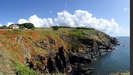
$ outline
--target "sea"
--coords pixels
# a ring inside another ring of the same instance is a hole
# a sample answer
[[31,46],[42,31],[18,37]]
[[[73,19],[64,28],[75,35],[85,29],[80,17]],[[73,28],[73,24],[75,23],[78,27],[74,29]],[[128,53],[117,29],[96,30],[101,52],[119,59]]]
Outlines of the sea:
[[97,58],[98,59],[91,62],[93,63],[87,64],[85,65],[91,67],[95,68],[94,69],[94,72],[89,74],[90,75],[109,75],[113,73],[122,72],[130,72],[130,37],[115,37],[120,41],[120,45],[116,46],[116,49],[114,50],[110,53],[104,56],[101,56]]

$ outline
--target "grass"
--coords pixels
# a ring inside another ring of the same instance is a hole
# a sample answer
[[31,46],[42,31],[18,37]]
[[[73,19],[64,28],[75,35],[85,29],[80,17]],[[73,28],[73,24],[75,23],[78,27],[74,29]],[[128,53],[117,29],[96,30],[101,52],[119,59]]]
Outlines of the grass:
[[[23,54],[24,52],[25,51],[21,49],[21,46],[24,45],[24,47],[27,47],[27,49],[33,51],[37,53],[42,53],[42,52],[39,47],[35,47],[34,48],[33,43],[38,41],[39,40],[44,40],[45,42],[49,42],[49,37],[53,39],[56,43],[56,46],[53,45],[53,48],[57,49],[55,47],[57,46],[58,49],[58,46],[63,45],[65,47],[67,47],[66,50],[71,46],[67,46],[65,45],[70,45],[69,42],[62,42],[65,40],[62,40],[61,36],[77,37],[78,39],[82,38],[80,39],[91,39],[95,41],[101,42],[101,43],[106,41],[109,40],[110,37],[108,35],[108,39],[107,36],[105,33],[95,30],[82,29],[68,28],[60,28],[57,30],[55,30],[55,31],[50,28],[35,28],[34,30],[30,30],[26,29],[22,30],[21,29],[13,30],[0,30],[0,41],[2,38],[3,42],[4,45],[3,46],[12,51],[15,51],[20,53],[18,54]],[[20,43],[17,43],[17,41],[20,41]],[[44,52],[48,50],[44,49]],[[19,38],[21,37],[22,39]]]
[[42,74],[36,71],[30,69],[30,68],[19,63],[15,63],[13,66],[14,70],[15,71],[17,75],[42,75]]
[[83,32],[83,30],[81,30],[73,29],[75,30],[71,30],[70,35],[79,37],[80,38],[85,38],[85,36]]
[[124,72],[126,73],[122,72],[124,73],[120,72],[116,72],[118,73],[114,73],[110,75],[130,75],[130,72]]
[[[17,75],[45,75],[40,73],[41,72],[35,71],[33,70],[28,67],[23,65],[24,64],[16,63],[13,65],[12,65],[14,69],[14,71],[15,71]],[[53,73],[49,74],[44,74],[47,75],[65,75],[67,74],[59,73]]]

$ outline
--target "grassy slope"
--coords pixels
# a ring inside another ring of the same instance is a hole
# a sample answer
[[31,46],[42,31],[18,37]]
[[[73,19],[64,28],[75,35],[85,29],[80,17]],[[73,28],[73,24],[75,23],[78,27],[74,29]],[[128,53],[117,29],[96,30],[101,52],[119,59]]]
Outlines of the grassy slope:
[[[55,50],[52,52],[57,52],[59,47],[63,45],[64,48],[65,46],[65,51],[70,50],[70,43],[68,42],[66,42],[59,37],[62,36],[77,36],[79,38],[87,38],[92,39],[96,41],[102,42],[106,42],[106,40],[108,40],[112,37],[110,37],[104,33],[96,30],[84,30],[80,29],[64,28],[60,28],[59,30],[53,31],[52,29],[48,28],[37,28],[39,29],[31,30],[0,30],[0,52],[2,53],[3,49],[5,55],[8,54],[6,57],[9,61],[12,60],[10,61],[16,62],[16,61],[22,64],[24,64],[26,55],[29,55],[30,53],[29,59],[30,57],[32,61],[32,57],[30,56],[36,56],[38,54],[43,56],[47,55],[52,51],[51,48]],[[41,40],[46,41],[44,42],[48,44],[48,47],[40,48],[42,45],[37,42],[37,41]],[[49,44],[49,38],[52,38],[56,43],[55,45],[51,44]],[[36,44],[40,47],[35,46],[33,45]],[[4,62],[3,61],[1,62],[0,60],[0,63]]]
[[125,72],[127,73],[116,73],[110,75],[130,75],[130,72]]

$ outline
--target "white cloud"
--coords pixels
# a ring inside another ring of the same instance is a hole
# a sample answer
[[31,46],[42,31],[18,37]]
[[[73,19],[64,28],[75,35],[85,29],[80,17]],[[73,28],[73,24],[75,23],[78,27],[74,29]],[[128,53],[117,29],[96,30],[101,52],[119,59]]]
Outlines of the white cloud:
[[116,37],[117,36],[130,36],[130,28],[127,28],[119,27],[119,32],[116,34],[113,33],[109,34]]
[[127,8],[123,8],[123,10],[127,11],[129,9]]
[[14,22],[8,22],[6,26],[8,26],[12,24],[14,24]]
[[0,23],[0,28],[2,26]]
[[53,25],[53,19],[49,18],[46,19],[46,18],[43,19],[44,25],[43,27],[49,27]]
[[60,25],[66,26],[79,27],[87,27],[85,26],[90,27],[95,28],[95,29],[103,31],[109,33],[114,32],[118,32],[118,25],[115,21],[114,19],[108,20],[100,18],[102,19],[98,19],[94,17],[92,17],[92,14],[86,11],[80,10],[76,10],[74,14],[70,14],[70,13],[66,11],[60,12],[57,13],[58,17],[54,19],[55,24]]
[[18,23],[20,24],[25,23],[27,23],[30,22],[25,19],[19,19]]
[[117,32],[119,31],[119,27],[118,25],[113,18],[109,20],[104,19],[102,18],[98,19],[95,17],[93,17],[93,15],[87,11],[81,10],[77,10],[73,13],[75,14],[71,14],[68,12],[67,11],[59,12],[57,14],[58,17],[53,19],[51,18],[40,18],[36,15],[31,16],[28,20],[24,19],[20,19],[18,22],[19,24],[24,23],[25,23],[29,22],[34,24],[36,28],[37,27],[49,27],[55,25],[64,26],[79,27],[91,27],[104,32],[108,33]]
[[45,19],[47,18],[42,19],[37,16],[38,15],[35,15],[31,16],[28,20],[24,19],[19,19],[18,22],[20,24],[25,23],[29,23],[27,22],[32,23],[36,26],[34,27],[47,27],[51,26],[51,25],[53,22],[51,18]]
[[35,15],[32,16],[27,20],[32,23],[37,27],[42,27],[43,23],[44,24],[42,19]]

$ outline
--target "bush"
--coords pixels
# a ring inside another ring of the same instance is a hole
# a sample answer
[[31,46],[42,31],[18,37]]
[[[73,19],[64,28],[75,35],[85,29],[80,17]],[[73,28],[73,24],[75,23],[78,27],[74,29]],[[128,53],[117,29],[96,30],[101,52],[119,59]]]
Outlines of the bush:
[[90,28],[82,27],[76,27],[76,29],[81,29],[92,30],[96,30],[94,28]]
[[30,29],[35,28],[33,24],[31,23],[24,23],[19,25],[22,26],[28,29]]
[[0,27],[0,29],[7,29],[9,28],[5,25],[4,25]]
[[35,28],[31,28],[31,30],[35,30]]
[[58,30],[60,28],[72,28],[68,26],[52,26],[50,27],[54,30]]
[[19,63],[17,63],[13,65],[13,67],[17,75],[41,75],[41,73],[35,71],[30,69],[30,68],[23,65]]
[[[13,66],[14,69],[16,73],[16,75],[43,75],[45,75],[44,74],[39,73],[41,72],[35,71],[33,70],[28,67],[23,65],[19,63],[15,63]],[[49,73],[45,74],[46,75],[64,75],[66,74],[58,73],[52,73],[50,74]]]
[[72,27],[66,26],[58,26],[58,28],[70,28]]
[[83,30],[79,30],[75,29],[76,30],[71,30],[71,32],[69,34],[72,36],[76,36],[80,38],[85,38],[85,36],[83,32]]
[[24,29],[26,27],[22,26],[19,26],[19,29]]
[[60,28],[57,26],[52,26],[50,27],[54,30],[58,30]]

